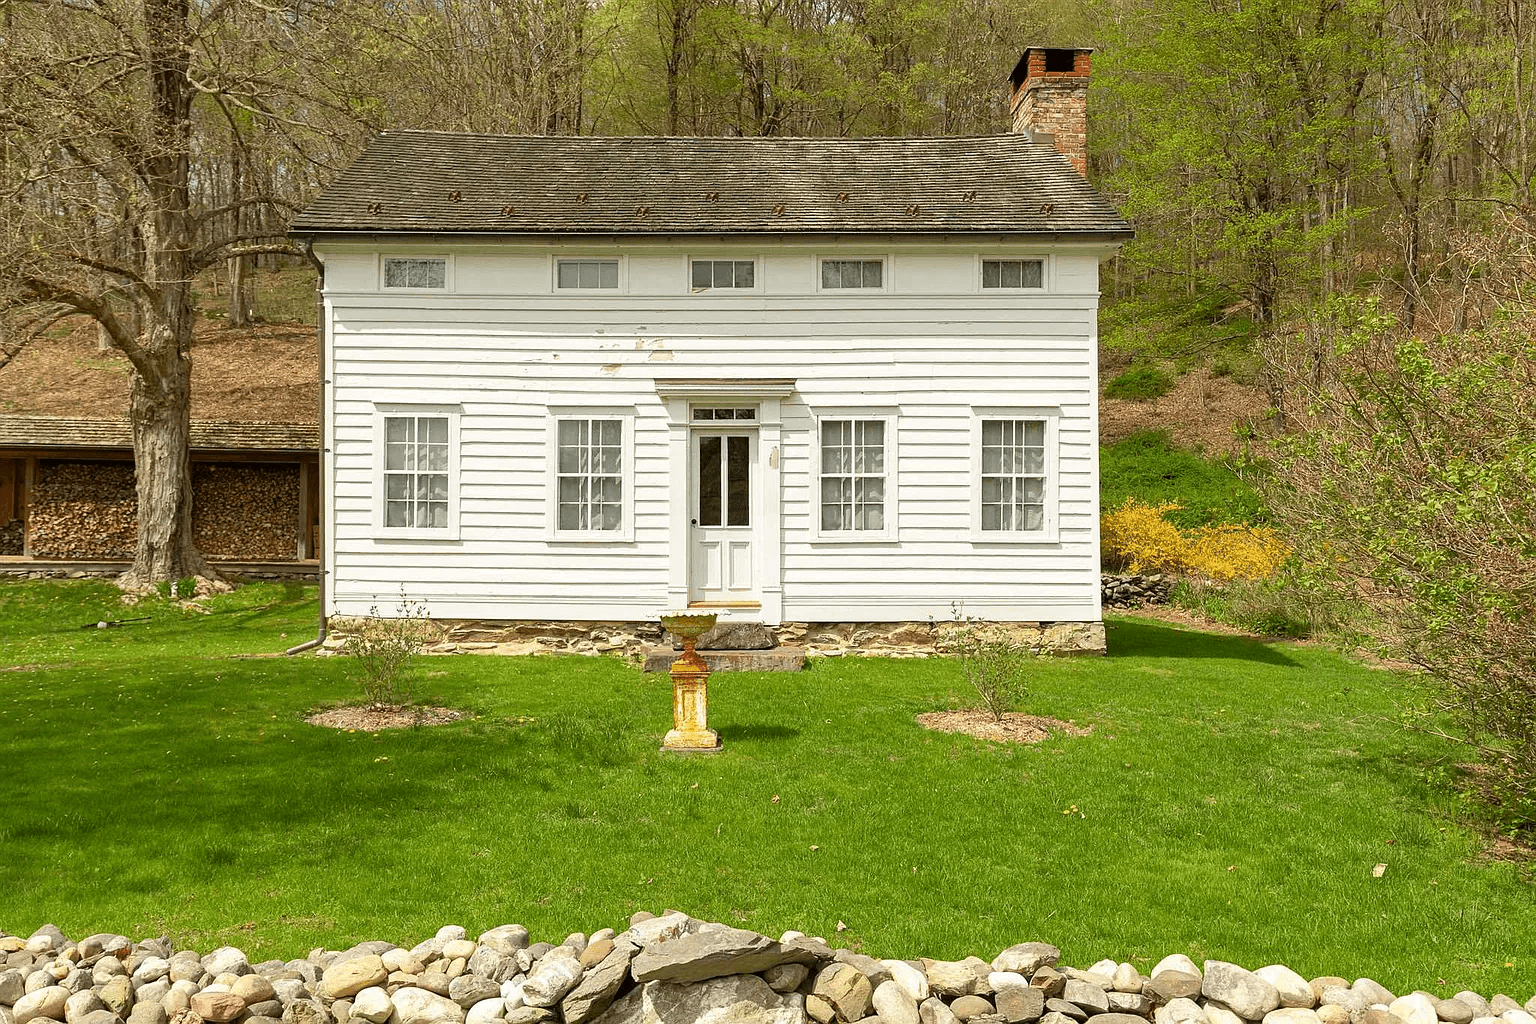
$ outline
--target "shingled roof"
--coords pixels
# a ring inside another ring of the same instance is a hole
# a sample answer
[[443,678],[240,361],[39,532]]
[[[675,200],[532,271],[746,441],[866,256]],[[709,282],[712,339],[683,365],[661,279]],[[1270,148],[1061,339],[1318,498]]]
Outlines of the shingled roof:
[[802,138],[530,137],[403,131],[382,133],[291,225],[292,234],[379,233],[562,235],[874,234],[996,233],[1055,237],[1128,238],[1132,229],[1056,150],[1019,135],[935,138]]
[[[132,449],[131,427],[126,420],[112,420],[7,414],[0,416],[0,449]],[[316,425],[242,422],[194,421],[190,423],[189,443],[193,451],[313,453],[319,445],[319,429]]]

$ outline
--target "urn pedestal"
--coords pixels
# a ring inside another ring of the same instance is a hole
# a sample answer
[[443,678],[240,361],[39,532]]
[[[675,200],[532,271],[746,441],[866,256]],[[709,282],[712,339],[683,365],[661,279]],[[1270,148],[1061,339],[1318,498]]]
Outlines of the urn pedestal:
[[664,613],[660,618],[662,626],[683,641],[683,652],[673,663],[670,669],[674,693],[674,727],[665,736],[662,749],[680,752],[713,752],[721,749],[721,742],[717,733],[709,729],[707,723],[707,688],[709,673],[707,665],[694,649],[698,638],[715,625],[717,616],[713,613]]

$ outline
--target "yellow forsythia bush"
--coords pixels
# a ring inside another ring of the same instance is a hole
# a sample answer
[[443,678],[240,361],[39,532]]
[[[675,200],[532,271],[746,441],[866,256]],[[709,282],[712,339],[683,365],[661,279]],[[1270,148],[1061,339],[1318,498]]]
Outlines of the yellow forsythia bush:
[[1289,555],[1289,550],[1268,527],[1218,526],[1182,531],[1166,519],[1164,514],[1180,507],[1175,504],[1149,505],[1132,498],[1117,508],[1102,514],[1101,529],[1104,560],[1109,566],[1134,573],[1150,571],[1193,574],[1214,580],[1259,579],[1272,576]]

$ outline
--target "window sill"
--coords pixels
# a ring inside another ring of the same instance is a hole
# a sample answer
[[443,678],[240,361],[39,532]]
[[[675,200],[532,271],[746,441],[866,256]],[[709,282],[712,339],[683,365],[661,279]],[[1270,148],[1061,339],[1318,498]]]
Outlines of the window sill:
[[813,545],[828,546],[838,546],[857,545],[861,546],[878,545],[896,546],[900,543],[897,534],[883,534],[862,535],[856,534],[814,534],[808,542]]
[[991,532],[973,531],[970,538],[973,544],[984,545],[1016,546],[1021,545],[1058,545],[1061,540],[1058,532],[1027,533]]
[[545,542],[551,544],[591,545],[596,544],[631,544],[635,541],[630,531],[612,531],[610,532],[582,533],[550,533],[545,535]]
[[415,541],[458,542],[460,538],[458,529],[376,529],[371,536],[377,541]]

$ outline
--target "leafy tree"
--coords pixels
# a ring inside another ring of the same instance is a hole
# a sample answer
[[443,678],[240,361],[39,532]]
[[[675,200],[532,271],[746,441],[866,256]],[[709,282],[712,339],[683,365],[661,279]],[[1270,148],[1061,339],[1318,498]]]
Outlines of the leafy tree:
[[0,304],[13,328],[8,353],[45,328],[69,317],[88,317],[130,364],[130,412],[140,528],[134,562],[120,583],[133,590],[190,576],[216,577],[192,541],[189,449],[190,349],[194,324],[193,279],[199,272],[242,254],[293,250],[279,236],[283,221],[271,211],[290,208],[305,186],[297,166],[243,177],[212,206],[194,170],[202,147],[212,144],[205,130],[214,117],[224,122],[224,138],[255,150],[254,135],[296,140],[310,133],[297,124],[291,70],[312,27],[308,15],[243,0],[196,6],[188,0],[15,0],[8,4],[0,67],[0,126],[6,142],[0,173],[5,199],[0,217]]
[[1383,650],[1428,671],[1436,688],[1422,723],[1434,729],[1448,716],[1481,756],[1486,787],[1515,819],[1536,820],[1536,532],[1536,310],[1516,305],[1482,330],[1428,340],[1410,336],[1375,302],[1340,298],[1318,313],[1314,330],[1330,340],[1325,360],[1275,358],[1295,405],[1294,420],[1306,426],[1271,443],[1275,474],[1265,496],[1315,583],[1373,611],[1363,628]]

